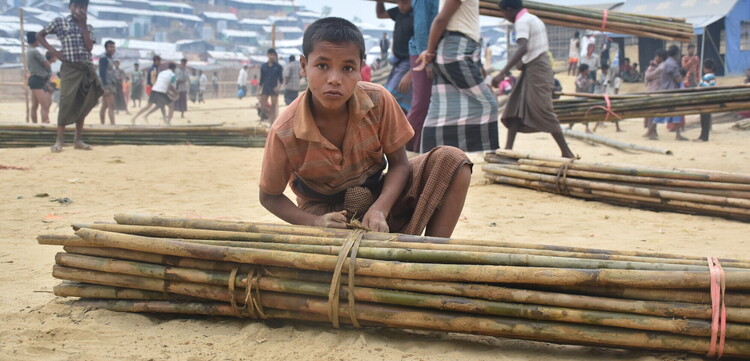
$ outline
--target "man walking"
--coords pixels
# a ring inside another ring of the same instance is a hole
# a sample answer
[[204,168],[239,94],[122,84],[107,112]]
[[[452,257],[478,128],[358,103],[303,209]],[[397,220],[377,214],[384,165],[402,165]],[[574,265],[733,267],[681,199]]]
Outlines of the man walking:
[[283,70],[277,59],[278,55],[275,49],[271,48],[267,51],[268,61],[261,66],[259,85],[261,88],[260,104],[262,112],[266,114],[270,123],[274,122],[277,116],[278,96],[281,85],[283,81]]
[[288,59],[289,61],[284,70],[284,80],[285,94],[284,92],[285,104],[287,105],[291,104],[291,102],[295,100],[299,94],[300,80],[300,69],[299,64],[296,60],[294,55],[290,55]]
[[552,104],[553,84],[553,74],[548,53],[549,49],[545,25],[539,18],[529,13],[523,6],[522,0],[501,0],[499,6],[504,18],[513,23],[518,45],[518,49],[498,76],[493,79],[493,84],[498,84],[504,74],[521,61],[522,74],[517,83],[514,87],[501,118],[502,122],[509,129],[505,149],[512,149],[518,132],[530,133],[537,132],[546,132],[551,134],[561,150],[563,157],[571,158],[575,157],[566,142]]

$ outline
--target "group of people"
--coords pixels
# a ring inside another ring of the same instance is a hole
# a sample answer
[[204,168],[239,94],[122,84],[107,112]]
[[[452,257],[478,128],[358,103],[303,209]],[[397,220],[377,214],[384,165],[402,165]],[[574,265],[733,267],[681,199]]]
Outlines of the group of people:
[[[709,58],[704,60],[702,64],[699,57],[695,53],[695,44],[689,44],[687,55],[681,56],[680,50],[676,45],[672,45],[667,49],[661,49],[657,50],[654,57],[650,62],[644,76],[647,91],[661,91],[700,86],[701,87],[716,86],[716,64],[714,60]],[[656,117],[644,119],[644,126],[647,130],[644,137],[654,140],[658,139],[657,124],[666,124],[668,129],[675,132],[677,140],[689,140],[683,135],[685,120],[684,116],[668,116],[666,117]],[[708,141],[711,127],[711,114],[700,114],[701,134],[695,141],[704,142]],[[701,69],[703,74],[701,78]]]

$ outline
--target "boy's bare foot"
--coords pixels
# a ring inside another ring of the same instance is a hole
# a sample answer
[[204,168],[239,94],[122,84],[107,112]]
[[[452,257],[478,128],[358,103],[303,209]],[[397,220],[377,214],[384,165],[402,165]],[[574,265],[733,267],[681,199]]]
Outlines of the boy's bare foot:
[[51,150],[52,153],[58,153],[62,151],[62,144],[57,144],[57,143],[53,145],[50,150]]
[[89,145],[81,141],[77,142],[76,142],[74,146],[74,149],[83,150],[92,150],[93,148]]

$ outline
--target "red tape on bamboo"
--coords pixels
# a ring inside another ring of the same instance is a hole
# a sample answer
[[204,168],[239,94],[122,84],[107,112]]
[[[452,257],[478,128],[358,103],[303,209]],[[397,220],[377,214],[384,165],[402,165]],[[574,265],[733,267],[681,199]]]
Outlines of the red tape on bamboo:
[[602,106],[599,105],[588,108],[584,115],[584,117],[588,117],[589,114],[591,110],[596,109],[601,109],[605,111],[606,113],[604,121],[608,121],[610,116],[611,115],[615,117],[619,120],[622,120],[622,117],[618,114],[612,110],[610,97],[606,94],[603,94],[604,99],[605,101],[606,107]]
[[713,257],[707,257],[710,273],[710,288],[712,304],[712,322],[710,346],[706,356],[721,358],[724,350],[726,329],[725,285],[726,287],[725,277],[725,273],[717,258]]
[[604,9],[606,10],[603,10],[602,23],[601,29],[603,32],[606,28],[607,21],[608,17],[608,10]]

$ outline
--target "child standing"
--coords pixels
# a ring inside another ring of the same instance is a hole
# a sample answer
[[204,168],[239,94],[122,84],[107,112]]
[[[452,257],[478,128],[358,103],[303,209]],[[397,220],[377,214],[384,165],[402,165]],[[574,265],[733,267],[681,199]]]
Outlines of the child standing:
[[[361,82],[360,68],[365,57],[364,39],[358,28],[348,21],[340,18],[323,18],[310,25],[304,33],[301,73],[308,80],[308,90],[292,102],[274,122],[268,134],[261,171],[259,199],[263,206],[281,219],[293,224],[346,228],[348,218],[361,215],[363,225],[374,231],[419,234],[426,230],[426,235],[449,237],[458,221],[468,189],[472,165],[464,153],[454,147],[437,147],[428,153],[409,160],[406,155],[405,145],[414,133],[396,100],[385,88],[377,84]],[[283,193],[288,183],[297,197],[297,206]],[[387,163],[388,173],[383,174]]]
[[[56,57],[62,61],[61,71],[60,110],[58,114],[58,122],[56,142],[51,148],[51,152],[61,152],[64,142],[64,131],[66,125],[75,124],[74,149],[90,150],[91,146],[83,142],[81,135],[85,118],[97,103],[98,99],[103,93],[92,59],[91,51],[96,40],[92,26],[87,24],[87,12],[88,0],[70,0],[69,8],[72,15],[56,18],[37,34],[38,42]],[[61,51],[54,48],[46,41],[45,36],[51,33],[56,34],[62,45]]]
[[[699,84],[700,87],[709,87],[716,86],[715,66],[715,62],[711,59],[706,59],[703,63],[703,72],[704,74],[702,80]],[[702,142],[707,142],[709,139],[709,135],[711,128],[711,113],[704,114],[700,114],[701,133],[699,137],[693,141]]]
[[[581,94],[591,93],[594,85],[594,81],[590,74],[590,69],[588,64],[583,63],[578,66],[578,74],[575,81],[576,93],[583,93]],[[584,122],[586,133],[591,133],[588,122]],[[572,129],[575,123],[569,124],[569,129]]]

